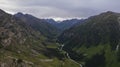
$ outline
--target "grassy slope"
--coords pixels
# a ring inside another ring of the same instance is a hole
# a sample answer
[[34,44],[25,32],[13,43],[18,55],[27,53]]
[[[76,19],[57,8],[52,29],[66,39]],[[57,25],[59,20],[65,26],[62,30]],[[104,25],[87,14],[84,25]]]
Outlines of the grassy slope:
[[[65,57],[64,56],[62,53],[63,52],[57,52],[55,53],[54,51],[52,55],[50,56],[54,55],[54,53],[57,54],[61,55],[61,54],[63,55],[63,59],[62,60],[57,57],[56,55],[52,57],[47,56],[49,55],[44,55],[44,50],[46,53],[47,49],[52,49],[57,51],[58,46],[55,46],[57,45],[53,43],[47,44],[48,45],[44,48],[39,48],[39,46],[36,42],[36,45],[34,42],[34,47],[32,44],[32,46],[30,45],[29,47],[25,45],[20,45],[22,46],[18,45],[14,46],[11,45],[7,47],[9,48],[1,49],[0,54],[0,61],[6,63],[8,63],[4,60],[12,59],[12,60],[16,59],[29,62],[35,64],[32,66],[37,67],[74,67],[72,66],[77,67],[79,67],[79,65],[78,65],[72,61],[68,59]],[[48,48],[45,50],[43,49]],[[36,50],[33,49],[35,48]],[[52,53],[52,51],[50,52]],[[40,45],[40,42],[39,43]]]
[[[81,57],[82,54],[82,59],[79,59],[81,63],[82,62],[85,63],[87,66],[84,67],[119,67],[120,65],[120,61],[118,60],[120,55],[120,51],[116,52],[116,50],[115,50],[117,45],[119,45],[120,37],[119,37],[120,32],[120,28],[118,20],[118,18],[120,15],[118,13],[110,12],[105,12],[107,13],[103,13],[99,15],[93,16],[87,19],[85,23],[74,27],[68,30],[64,31],[58,39],[59,39],[60,43],[64,43],[65,45],[65,49],[70,52],[72,53],[74,52],[80,55],[79,57]],[[77,56],[72,56],[75,57]]]

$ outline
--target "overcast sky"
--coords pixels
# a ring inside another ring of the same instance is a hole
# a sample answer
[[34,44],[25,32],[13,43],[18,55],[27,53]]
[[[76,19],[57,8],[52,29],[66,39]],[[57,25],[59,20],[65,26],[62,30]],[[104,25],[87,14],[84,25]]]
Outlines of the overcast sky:
[[81,18],[85,18],[93,15],[100,14],[98,13],[109,11],[120,12],[120,0],[0,0],[0,9],[2,9],[10,13],[15,14],[13,13],[21,12],[31,14],[37,17],[42,18],[50,18],[48,17],[54,18],[58,18],[56,19],[63,18],[74,18],[76,17]]

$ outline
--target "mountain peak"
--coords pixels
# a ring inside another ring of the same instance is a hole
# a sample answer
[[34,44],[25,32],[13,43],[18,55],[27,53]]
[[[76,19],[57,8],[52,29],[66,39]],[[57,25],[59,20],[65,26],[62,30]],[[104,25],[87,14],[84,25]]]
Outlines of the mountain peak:
[[5,13],[6,15],[5,10],[4,12],[1,8],[0,10],[0,16],[4,15]]
[[21,12],[19,12],[14,15],[14,16],[18,17],[22,16],[23,18],[24,14]]
[[118,13],[110,11],[105,12],[101,13],[101,15],[117,15]]
[[1,9],[0,10],[0,13],[4,13],[6,12]]
[[21,12],[16,13],[19,15],[23,15],[23,13]]
[[108,11],[106,13],[112,14],[110,13],[114,13],[116,12]]

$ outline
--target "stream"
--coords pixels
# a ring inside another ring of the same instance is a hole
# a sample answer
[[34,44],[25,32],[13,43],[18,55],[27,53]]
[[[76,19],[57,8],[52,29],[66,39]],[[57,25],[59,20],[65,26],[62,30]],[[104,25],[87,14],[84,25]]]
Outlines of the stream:
[[[83,67],[83,65],[77,62],[70,57],[69,53],[65,51],[67,55],[68,60],[69,59],[80,66],[81,67]],[[64,46],[64,44],[62,45],[61,46],[59,50],[62,51]]]

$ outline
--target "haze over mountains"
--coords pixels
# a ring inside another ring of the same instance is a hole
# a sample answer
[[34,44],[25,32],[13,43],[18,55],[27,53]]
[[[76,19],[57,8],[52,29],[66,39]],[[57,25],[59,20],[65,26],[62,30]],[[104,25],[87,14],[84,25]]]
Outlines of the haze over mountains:
[[56,21],[52,19],[43,19],[45,20],[53,25],[62,31],[66,30],[67,29],[68,29],[73,26],[77,23],[81,23],[85,20],[81,19],[73,19],[60,21]]
[[7,13],[2,10],[0,10],[0,67],[81,67],[120,67],[120,17],[120,13],[116,13],[111,11],[105,12],[98,15],[92,16],[86,19],[74,19],[62,21],[58,23],[52,19],[43,19],[37,18],[29,14],[18,13],[14,15],[11,15]]

